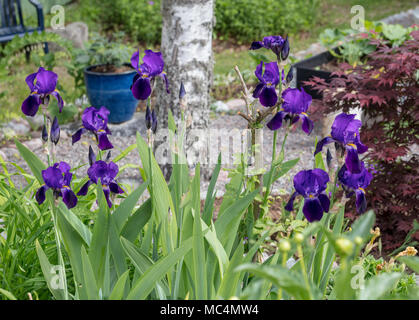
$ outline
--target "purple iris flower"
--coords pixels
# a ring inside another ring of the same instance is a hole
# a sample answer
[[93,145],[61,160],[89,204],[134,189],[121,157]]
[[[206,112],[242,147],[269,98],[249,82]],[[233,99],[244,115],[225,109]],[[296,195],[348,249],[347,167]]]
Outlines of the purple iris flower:
[[[259,79],[259,83],[256,87],[253,93],[253,98],[258,98],[261,104],[266,107],[271,107],[275,105],[278,101],[278,97],[275,88],[278,84],[280,80],[279,70],[277,62],[271,62],[266,64],[262,61],[257,67],[255,71],[255,76]],[[262,76],[263,65],[265,69]]]
[[323,212],[329,212],[330,201],[325,192],[329,178],[328,174],[324,170],[318,169],[314,169],[312,170],[305,170],[301,171],[294,176],[294,186],[295,190],[285,208],[288,211],[292,211],[294,201],[297,195],[300,195],[304,197],[303,213],[309,222],[322,220]]
[[41,186],[36,193],[36,199],[38,204],[42,204],[45,200],[46,196],[45,194],[48,189],[52,189],[56,198],[61,197],[63,198],[63,201],[69,209],[73,208],[77,203],[77,198],[73,191],[71,190],[70,185],[73,175],[70,171],[70,166],[65,162],[59,162],[61,163],[56,163],[52,166],[42,171],[42,176],[46,185]]
[[345,191],[348,198],[352,196],[355,191],[356,197],[356,207],[358,213],[364,213],[366,209],[367,204],[365,194],[365,189],[370,183],[373,177],[371,173],[367,171],[364,165],[364,162],[361,161],[360,168],[361,166],[361,172],[356,174],[349,171],[345,165],[339,170],[338,175],[338,179],[342,185]]
[[165,82],[166,90],[169,94],[169,86],[167,76],[163,70],[164,66],[164,63],[161,52],[154,52],[151,50],[145,50],[145,55],[143,58],[143,64],[139,64],[140,55],[138,50],[132,55],[131,60],[131,65],[136,69],[138,73],[134,76],[132,85],[131,86],[131,90],[135,98],[141,100],[146,100],[151,94],[152,90],[150,80],[157,76],[162,77]]
[[359,159],[358,154],[362,154],[368,150],[368,147],[361,143],[360,138],[359,130],[362,125],[361,121],[356,119],[354,114],[341,113],[336,117],[332,126],[331,135],[318,142],[316,148],[314,155],[322,151],[323,146],[333,142],[343,150],[346,150],[346,155],[345,162],[348,170],[353,173],[361,173],[361,162]]
[[28,116],[34,116],[37,112],[41,104],[48,104],[50,95],[54,96],[57,100],[60,112],[61,112],[64,104],[62,99],[60,95],[56,89],[57,81],[58,77],[56,73],[43,69],[45,68],[40,67],[37,72],[30,75],[26,77],[26,82],[31,91],[30,95],[26,98],[22,104],[21,109],[24,114]]
[[262,48],[270,49],[271,50],[277,55],[278,59],[278,60],[282,57],[283,61],[284,60],[288,57],[289,49],[288,36],[285,40],[280,36],[268,36],[263,38],[263,41],[257,41],[252,43],[250,49],[251,50],[256,50]]
[[106,200],[110,209],[112,207],[112,203],[110,199],[110,193],[120,194],[125,192],[120,187],[115,181],[115,177],[116,177],[119,171],[118,166],[113,162],[106,163],[105,161],[101,160],[94,162],[88,170],[87,173],[89,177],[89,181],[85,183],[77,194],[83,196],[87,194],[89,186],[93,183],[97,184],[100,178],[102,185]]
[[281,110],[268,122],[267,127],[272,130],[276,130],[281,128],[283,119],[289,119],[292,125],[301,119],[302,121],[302,130],[309,135],[313,129],[313,122],[308,118],[307,111],[312,101],[312,97],[308,94],[307,94],[302,87],[301,90],[294,88],[289,88],[284,90],[282,94],[283,102]]
[[92,132],[96,136],[98,143],[99,149],[104,150],[112,149],[114,147],[109,140],[107,135],[111,133],[107,125],[108,121],[109,110],[104,107],[100,107],[100,110],[93,107],[89,107],[84,110],[82,117],[82,121],[83,127],[74,133],[72,137],[72,145],[81,139],[81,135],[88,131]]

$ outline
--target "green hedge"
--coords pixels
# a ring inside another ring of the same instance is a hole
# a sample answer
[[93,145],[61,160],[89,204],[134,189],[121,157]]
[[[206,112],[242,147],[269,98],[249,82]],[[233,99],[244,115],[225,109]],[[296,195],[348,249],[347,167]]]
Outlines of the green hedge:
[[[308,30],[313,24],[318,6],[318,0],[216,0],[215,14],[216,18],[215,33],[218,38],[225,40],[236,40],[240,42],[249,43],[262,37],[273,34],[292,34],[302,30]],[[97,15],[97,19],[105,28],[123,30],[136,40],[148,43],[159,43],[161,38],[161,25],[160,0],[149,1],[145,0],[117,0],[113,1],[107,0],[94,0],[90,2]]]

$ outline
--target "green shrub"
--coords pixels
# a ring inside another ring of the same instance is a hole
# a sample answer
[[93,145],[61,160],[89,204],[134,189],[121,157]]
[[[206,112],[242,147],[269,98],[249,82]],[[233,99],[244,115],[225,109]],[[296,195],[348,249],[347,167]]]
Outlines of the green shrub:
[[216,19],[215,32],[221,39],[232,38],[247,43],[272,34],[279,35],[290,34],[309,28],[312,24],[315,18],[315,14],[318,4],[318,0],[216,0]]
[[[287,34],[309,29],[315,20],[319,0],[216,0],[215,10],[216,22],[214,29],[215,34],[222,40],[228,39],[246,43],[271,34]],[[160,10],[160,0],[149,1],[145,0],[132,1],[124,0],[111,1],[107,0],[100,1],[100,5],[94,0],[91,5],[92,9],[96,14],[98,21],[104,26],[112,26],[111,29],[120,28],[136,40],[150,44],[160,42],[162,21]]]

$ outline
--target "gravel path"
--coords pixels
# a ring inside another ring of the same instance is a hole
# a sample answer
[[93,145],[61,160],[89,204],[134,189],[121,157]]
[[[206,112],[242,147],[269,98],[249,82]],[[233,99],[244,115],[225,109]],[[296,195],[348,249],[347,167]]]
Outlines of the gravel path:
[[[297,124],[296,130],[290,133],[285,148],[286,152],[285,161],[299,157],[300,161],[289,173],[274,184],[273,189],[274,193],[289,193],[292,188],[292,178],[295,173],[303,169],[312,168],[313,164],[314,139],[316,135],[320,136],[318,126],[308,137]],[[78,123],[62,126],[61,138],[57,147],[57,160],[67,162],[73,167],[77,167],[87,163],[88,148],[89,144],[94,144],[93,137],[85,134],[80,141],[74,145],[71,144],[71,135],[79,126]],[[113,134],[110,139],[115,148],[112,152],[112,158],[116,157],[121,151],[136,142],[135,134],[138,130],[142,136],[146,137],[146,129],[144,123],[144,113],[135,113],[134,119],[121,125],[109,125]],[[230,130],[234,128],[245,129],[247,124],[244,119],[236,115],[226,115],[216,114],[215,118],[210,121],[210,128],[219,130],[224,129]],[[22,157],[21,158],[14,144],[10,143],[5,147],[0,148],[0,155],[9,162],[14,162],[26,170],[30,170]],[[120,182],[135,186],[142,182],[141,177],[137,168],[125,168],[118,178]],[[263,131],[263,150],[265,167],[269,168],[272,151],[273,132],[266,128]],[[46,162],[46,155],[43,149],[39,131],[35,133],[32,139],[23,143]],[[118,164],[120,168],[128,164],[142,165],[136,148],[126,156]],[[228,171],[221,170],[217,184],[217,195],[222,195],[225,190],[225,185],[228,181]],[[209,182],[203,179],[201,185],[201,196],[205,197]],[[277,151],[280,148],[285,130],[281,129],[278,134],[278,142]],[[87,166],[75,170],[76,176],[81,177],[85,175]],[[25,183],[22,177],[14,176],[13,179],[19,186]],[[210,152],[215,155],[219,153],[216,144],[212,144]],[[8,162],[7,167],[10,172],[17,172],[16,168]]]

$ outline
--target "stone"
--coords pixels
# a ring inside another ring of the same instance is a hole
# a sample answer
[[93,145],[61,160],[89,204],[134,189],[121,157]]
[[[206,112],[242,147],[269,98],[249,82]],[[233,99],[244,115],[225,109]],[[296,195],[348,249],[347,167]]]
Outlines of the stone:
[[[48,29],[45,31],[58,34],[65,39],[70,40],[75,48],[84,48],[84,43],[88,41],[88,27],[86,23],[80,22],[74,22],[67,25],[62,29]],[[58,46],[51,44],[51,51],[57,51],[59,50]]]
[[226,102],[227,107],[228,105],[229,111],[234,111],[235,113],[239,111],[245,112],[246,110],[246,104],[244,100],[242,99],[233,99]]
[[119,137],[122,136],[135,136],[137,131],[138,132],[145,134],[146,130],[145,123],[145,113],[143,112],[136,112],[131,120],[118,124],[112,124],[108,123],[108,126],[113,136]]
[[41,139],[39,138],[32,138],[34,139],[24,142],[24,145],[28,148],[33,151],[34,150],[41,148],[43,144]]
[[211,107],[216,111],[214,112],[220,112],[218,113],[224,112],[228,112],[230,110],[228,105],[222,101],[219,100],[214,103],[213,103]]
[[28,134],[30,132],[31,128],[29,124],[26,120],[22,119],[13,119],[8,123],[4,124],[4,125],[1,129],[1,130],[6,138],[11,138],[17,136],[24,136]]
[[41,114],[39,113],[32,117],[28,117],[30,116],[25,117],[26,121],[29,123],[33,130],[37,130],[41,128],[44,124],[44,116]]

